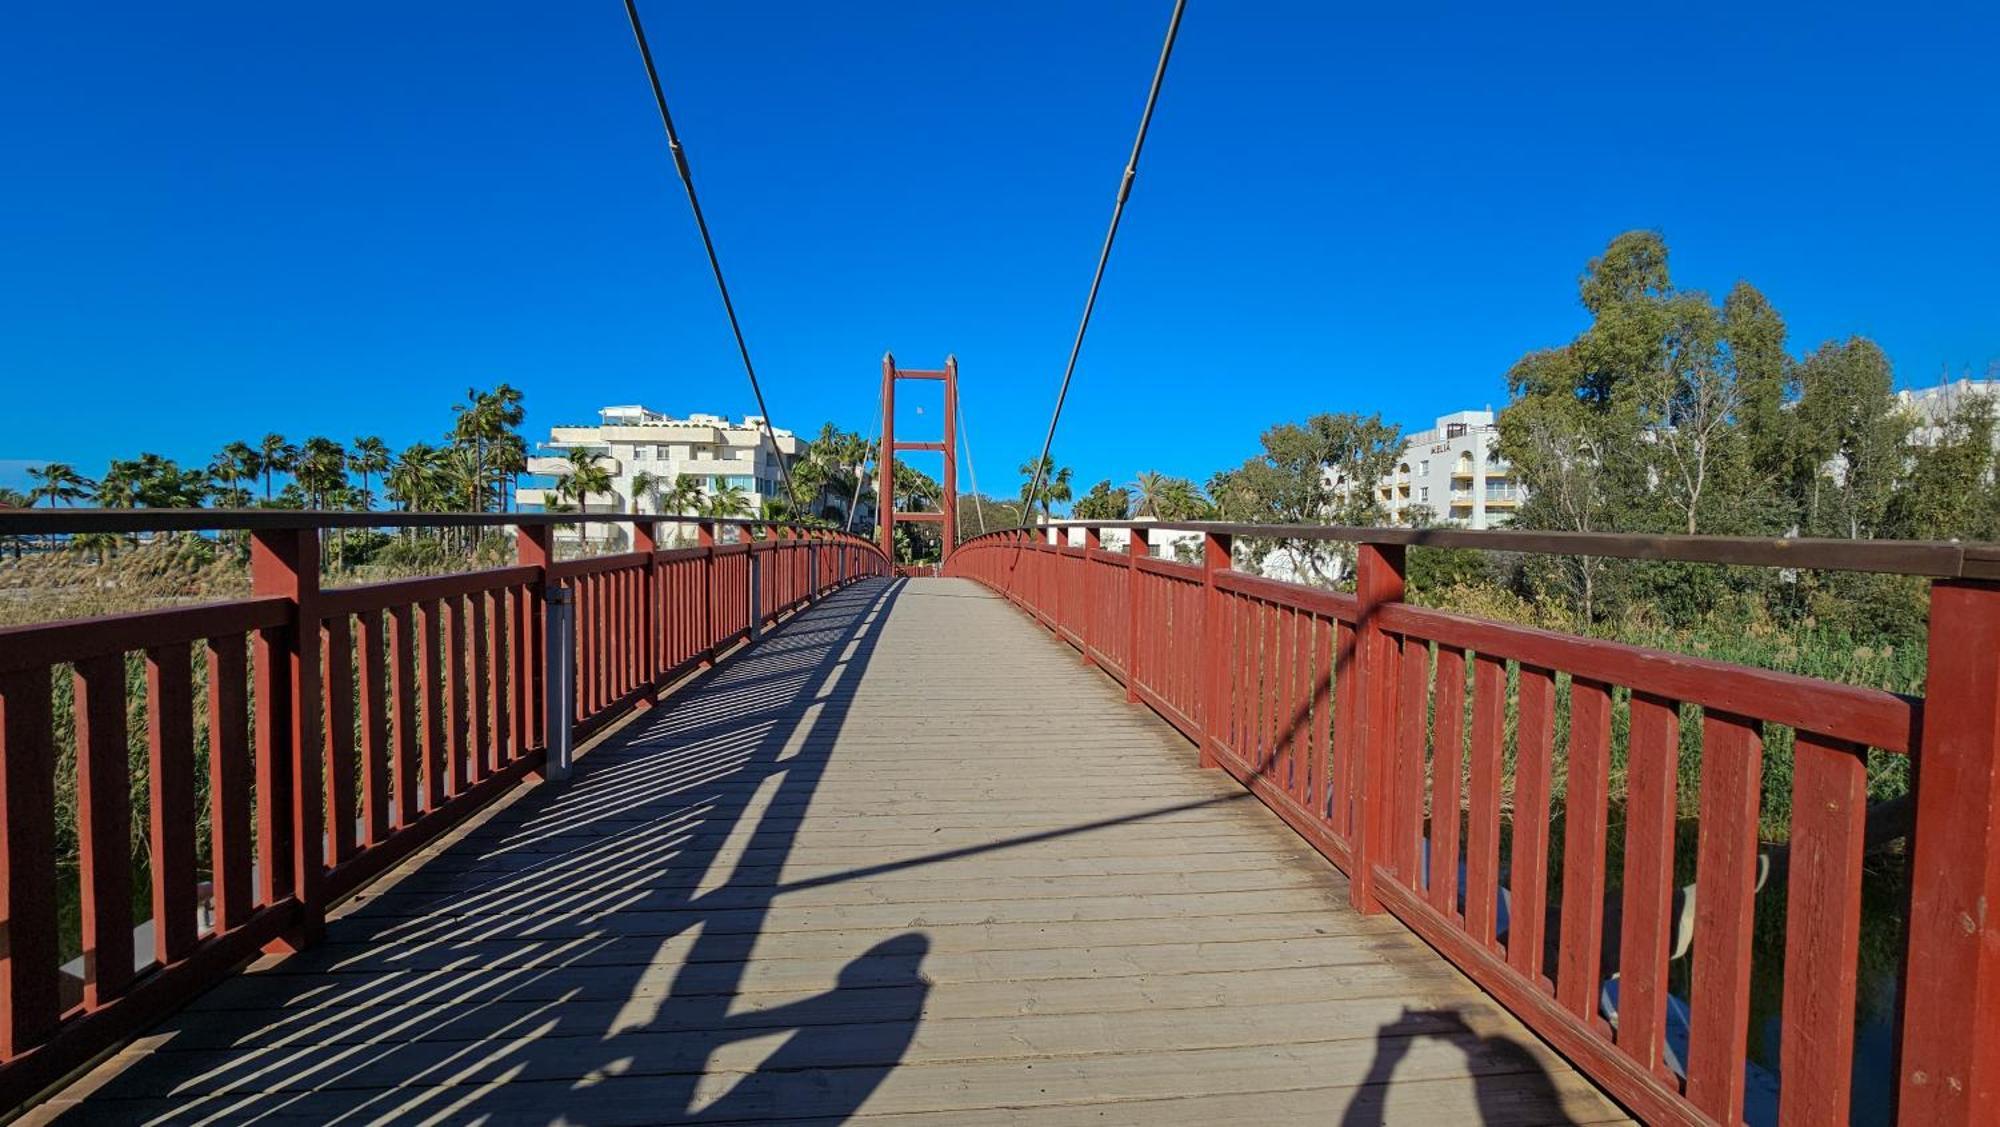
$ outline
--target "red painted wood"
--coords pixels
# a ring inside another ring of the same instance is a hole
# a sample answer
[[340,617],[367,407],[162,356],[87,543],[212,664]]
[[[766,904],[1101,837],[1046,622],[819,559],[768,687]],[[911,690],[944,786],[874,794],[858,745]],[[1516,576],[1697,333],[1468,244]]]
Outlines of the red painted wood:
[[369,849],[379,845],[389,836],[391,820],[391,752],[388,668],[385,651],[384,615],[373,610],[357,616],[360,677],[359,718],[361,733],[361,768],[362,844]]
[[252,598],[208,605],[156,610],[44,624],[0,628],[0,672],[29,671],[106,656],[118,656],[156,646],[282,625],[290,620],[290,601],[278,598]]
[[1916,711],[1912,701],[1891,693],[1606,641],[1492,622],[1400,604],[1387,611],[1388,628],[1545,668],[1583,672],[1594,678],[1672,699],[1804,729],[1838,732],[1866,745],[1906,753],[1913,743]]
[[484,634],[487,640],[487,659],[484,696],[486,705],[485,720],[485,775],[497,771],[507,759],[508,731],[508,660],[507,655],[509,614],[506,591],[490,591],[483,596],[488,615],[487,628]]
[[1232,634],[1232,615],[1223,595],[1217,588],[1218,575],[1231,567],[1232,542],[1228,536],[1203,533],[1204,631],[1209,643],[1203,650],[1202,658],[1206,674],[1200,718],[1204,731],[1199,757],[1201,767],[1217,766],[1216,753],[1217,745],[1230,737],[1229,706],[1232,679],[1228,659]]
[[1507,953],[1509,964],[1531,982],[1542,984],[1546,918],[1551,774],[1555,692],[1554,678],[1549,671],[1523,665],[1518,671],[1516,762],[1509,886],[1512,897]]
[[258,902],[268,906],[293,894],[291,851],[290,699],[288,629],[257,630],[252,639],[254,722],[256,767],[255,800]]
[[389,698],[391,710],[392,803],[395,825],[407,826],[418,818],[423,790],[419,759],[422,727],[421,680],[417,663],[420,649],[414,608],[399,605],[388,612],[389,644],[388,660],[390,681]]
[[490,701],[495,694],[491,674],[486,599],[483,593],[471,593],[466,600],[468,615],[467,629],[470,645],[467,673],[468,746],[466,771],[468,782],[477,782],[486,776],[494,731],[490,719]]
[[1402,667],[1398,705],[1398,730],[1395,774],[1396,778],[1394,836],[1388,860],[1402,883],[1414,889],[1422,889],[1423,792],[1430,692],[1430,656],[1428,644],[1420,639],[1400,639]]
[[132,820],[127,721],[125,658],[121,655],[107,655],[77,663],[73,678],[77,749],[77,805],[85,1007],[94,1010],[120,996],[132,979],[134,960],[131,844]]
[[441,651],[443,609],[439,603],[427,602],[419,606],[416,657],[419,686],[423,703],[420,751],[423,800],[421,805],[424,812],[441,809],[445,800],[446,725],[443,674],[445,658]]
[[1334,633],[1338,625],[1330,619],[1315,617],[1313,630],[1315,651],[1316,703],[1311,742],[1308,752],[1308,776],[1304,805],[1329,822],[1328,780],[1331,776],[1331,742],[1334,719]]
[[1665,1074],[1664,1044],[1672,918],[1674,838],[1677,806],[1678,716],[1676,703],[1641,692],[1630,697],[1630,745],[1628,753],[1626,847],[1623,881],[1618,1046],[1643,1067]]
[[[211,639],[206,646],[209,704],[210,869],[216,932],[228,931],[245,925],[253,909],[252,864],[251,782],[256,769],[250,740],[247,641],[243,634]],[[129,904],[129,857],[120,855],[117,864],[126,871]],[[130,967],[130,936],[126,942],[126,966]],[[117,731],[123,740],[122,717]]]
[[1471,742],[1467,815],[1467,863],[1466,918],[1470,933],[1477,942],[1497,950],[1496,933],[1500,823],[1500,779],[1504,748],[1507,670],[1501,661],[1486,654],[1478,654],[1474,666],[1473,737]]
[[51,722],[51,677],[45,667],[0,673],[0,809],[8,814],[0,828],[0,930],[8,939],[0,948],[0,1059],[16,1056],[54,1035],[59,1021],[57,898],[54,859],[55,748]]
[[351,631],[348,616],[336,615],[325,622],[322,636],[324,647],[324,698],[329,834],[328,862],[336,866],[352,858],[358,850],[356,834],[358,767],[354,736],[356,718]]
[[1850,1122],[1867,786],[1865,750],[1855,745],[1800,731],[1794,749],[1790,854],[1786,892],[1787,918],[1780,1071],[1780,1122],[1788,1127]]
[[1359,766],[1359,686],[1358,635],[1352,624],[1341,622],[1337,624],[1335,650],[1335,707],[1333,720],[1330,783],[1325,810],[1342,840],[1351,840],[1355,828],[1354,803]]
[[1361,822],[1353,838],[1356,860],[1350,879],[1350,900],[1358,910],[1368,914],[1382,910],[1373,893],[1375,864],[1388,858],[1389,804],[1393,788],[1393,759],[1396,735],[1396,678],[1398,663],[1395,637],[1385,631],[1383,609],[1403,598],[1405,554],[1401,545],[1361,544],[1357,549],[1356,583],[1358,646],[1360,657],[1360,769],[1356,793]]
[[290,791],[285,805],[291,875],[289,889],[301,901],[297,925],[283,945],[295,950],[316,941],[323,927],[324,902],[321,889],[324,872],[325,825],[322,784],[320,639],[319,634],[319,533],[311,528],[252,533],[251,582],[256,594],[288,596],[295,605],[293,622],[285,632],[285,723],[281,740],[288,759],[276,773],[288,776]]
[[149,830],[155,958],[164,965],[186,957],[197,937],[196,812],[194,779],[193,698],[190,653],[186,644],[150,648],[145,652],[148,726]]
[[1456,648],[1439,646],[1436,659],[1432,755],[1432,791],[1430,807],[1430,854],[1428,896],[1432,906],[1442,915],[1460,920],[1458,878],[1462,788],[1465,681],[1464,653]]
[[1598,1013],[1606,872],[1606,845],[1611,726],[1611,699],[1608,686],[1576,677],[1570,684],[1570,735],[1567,753],[1567,784],[1564,808],[1564,860],[1556,995],[1564,1008],[1579,1019],[1588,1020]]
[[465,601],[459,596],[442,601],[444,634],[441,650],[445,696],[444,784],[447,797],[454,797],[466,790],[470,782],[468,773],[470,716],[468,712],[467,655],[467,614]]
[[1744,1105],[1754,907],[1762,769],[1762,732],[1757,722],[1709,710],[1703,720],[1692,980],[1692,1007],[1686,1097],[1699,1108],[1722,1122],[1740,1122]]
[[1926,698],[1916,794],[1917,815],[1910,863],[1911,895],[1900,1062],[1899,1115],[1903,1123],[1991,1123],[2000,1120],[2000,985],[2000,583],[1941,581],[1931,587]]

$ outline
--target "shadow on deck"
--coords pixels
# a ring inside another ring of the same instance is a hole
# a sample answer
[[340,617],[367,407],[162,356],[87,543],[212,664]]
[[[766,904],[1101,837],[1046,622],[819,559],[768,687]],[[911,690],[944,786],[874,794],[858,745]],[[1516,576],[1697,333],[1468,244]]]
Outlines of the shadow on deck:
[[1547,1123],[1616,1120],[1620,1112],[1415,939],[1384,919],[1353,915],[1340,878],[1225,778],[1199,771],[1177,735],[1118,696],[1002,602],[959,580],[867,581],[831,596],[594,749],[568,787],[533,787],[362,898],[331,925],[323,946],[228,981],[30,1119],[57,1122],[725,1122],[915,1114],[957,1123],[1038,1120],[1112,1122],[1302,1121]]

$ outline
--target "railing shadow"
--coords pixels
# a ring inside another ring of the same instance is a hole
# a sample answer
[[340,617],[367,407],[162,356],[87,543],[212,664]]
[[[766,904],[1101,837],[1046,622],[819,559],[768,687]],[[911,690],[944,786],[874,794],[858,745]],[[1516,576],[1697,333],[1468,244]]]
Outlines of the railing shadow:
[[280,965],[226,982],[151,1038],[151,1051],[56,1118],[97,1123],[157,1118],[168,1096],[171,1122],[566,1121],[714,1122],[851,1115],[904,1056],[924,1009],[929,939],[920,931],[893,933],[843,965],[790,957],[782,974],[747,982],[766,925],[783,871],[901,584],[867,581],[829,596],[584,758],[571,785],[539,788],[330,926],[325,943]]

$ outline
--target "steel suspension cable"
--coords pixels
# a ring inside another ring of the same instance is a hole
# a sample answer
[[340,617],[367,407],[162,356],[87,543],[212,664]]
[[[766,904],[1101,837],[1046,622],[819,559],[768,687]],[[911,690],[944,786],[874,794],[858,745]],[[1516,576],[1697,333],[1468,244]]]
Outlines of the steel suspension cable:
[[758,408],[765,432],[770,441],[783,478],[788,509],[797,502],[787,461],[779,446],[771,418],[723,272],[710,230],[700,203],[687,158],[673,121],[643,25],[634,0],[623,0],[664,129],[678,176],[683,184]]
[[1044,445],[1034,465],[1034,474],[1024,502],[1021,528],[1031,523],[1033,509],[1049,460],[1052,443],[1094,308],[1125,205],[1135,182],[1138,163],[1161,91],[1168,65],[1186,5],[1186,0],[1176,0],[1129,159],[1121,180],[1110,221],[1059,389]]
[[[855,482],[853,495],[845,520],[845,531],[852,533],[852,527],[862,489],[862,471],[865,461],[855,466]],[[878,400],[878,420],[874,433],[880,435],[882,418],[885,409],[883,404]],[[879,472],[880,464],[878,455],[877,464],[877,477],[879,483]],[[878,486],[878,510],[880,503]]]
[[977,484],[976,469],[973,463],[971,441],[965,427],[962,402],[957,402],[955,397],[956,419],[956,432],[963,447],[969,476],[975,502],[975,511],[978,517],[981,535],[986,534],[987,528],[984,520],[983,501]]

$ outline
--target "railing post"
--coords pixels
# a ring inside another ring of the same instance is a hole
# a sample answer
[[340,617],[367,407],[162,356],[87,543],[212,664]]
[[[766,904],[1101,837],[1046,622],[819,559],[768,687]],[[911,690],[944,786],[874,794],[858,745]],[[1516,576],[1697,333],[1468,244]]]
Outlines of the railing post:
[[522,639],[521,644],[532,654],[544,654],[543,661],[530,660],[526,662],[528,683],[517,696],[529,713],[522,726],[527,733],[542,733],[544,752],[551,746],[547,740],[548,715],[545,710],[545,696],[550,672],[545,659],[548,635],[547,612],[547,594],[550,584],[550,568],[553,562],[551,525],[518,525],[516,529],[516,560],[522,565],[539,569],[540,575],[526,585],[529,602],[526,624],[532,635]]
[[743,530],[751,548],[747,554],[748,568],[748,640],[753,643],[762,637],[761,619],[762,607],[762,558],[757,549],[757,537],[751,526],[744,526]]
[[546,618],[545,685],[546,749],[542,775],[547,782],[562,782],[570,777],[573,751],[575,674],[574,612],[573,591],[566,587],[553,587],[546,591]]
[[655,556],[657,550],[657,523],[650,520],[634,520],[633,525],[633,543],[635,551],[645,553],[646,559],[641,572],[637,628],[640,640],[639,650],[646,686],[644,699],[650,702],[655,699],[656,687],[653,683],[661,670],[659,630],[659,564]]
[[1388,856],[1390,796],[1393,780],[1395,725],[1396,654],[1393,638],[1382,630],[1378,611],[1383,605],[1403,600],[1405,553],[1402,545],[1363,543],[1358,545],[1357,574],[1358,623],[1354,659],[1347,669],[1359,678],[1359,713],[1358,742],[1360,765],[1354,796],[1359,820],[1353,839],[1353,868],[1349,875],[1351,904],[1360,912],[1371,915],[1382,910],[1373,892],[1375,862]]
[[1080,580],[1076,593],[1075,605],[1084,609],[1078,618],[1076,632],[1083,661],[1086,666],[1095,666],[1099,664],[1092,653],[1092,618],[1097,602],[1091,597],[1094,578],[1094,564],[1091,558],[1092,551],[1101,549],[1101,531],[1096,525],[1086,525],[1084,529],[1083,561],[1078,573]]
[[704,520],[697,523],[697,543],[706,553],[703,558],[702,605],[701,612],[708,652],[708,661],[712,664],[719,649],[717,641],[717,609],[720,605],[717,596],[718,571],[716,551],[716,523]]
[[282,720],[259,741],[257,770],[260,868],[266,902],[276,902],[289,892],[302,905],[298,927],[270,944],[274,951],[297,951],[316,942],[323,931],[325,906],[321,891],[325,845],[325,822],[321,789],[323,743],[319,598],[319,532],[311,527],[254,531],[252,535],[250,570],[253,595],[283,597],[293,604],[292,628],[286,636],[271,685],[283,694]]
[[1208,769],[1220,766],[1219,746],[1224,735],[1229,706],[1231,669],[1230,636],[1225,597],[1217,585],[1218,574],[1231,568],[1233,541],[1227,533],[1203,532],[1203,614],[1206,643],[1203,656],[1204,686],[1201,726],[1203,733],[1199,755],[1199,765]]
[[1135,704],[1139,698],[1141,619],[1140,609],[1141,574],[1138,561],[1151,554],[1147,530],[1139,527],[1129,529],[1127,546],[1128,622],[1126,662],[1126,701]]
[[1900,1122],[1915,1124],[1970,1124],[2000,1122],[2000,927],[2000,582],[1934,581],[1930,598],[1928,668],[1916,786],[1916,819],[1912,845],[1910,907],[1899,1056]]

